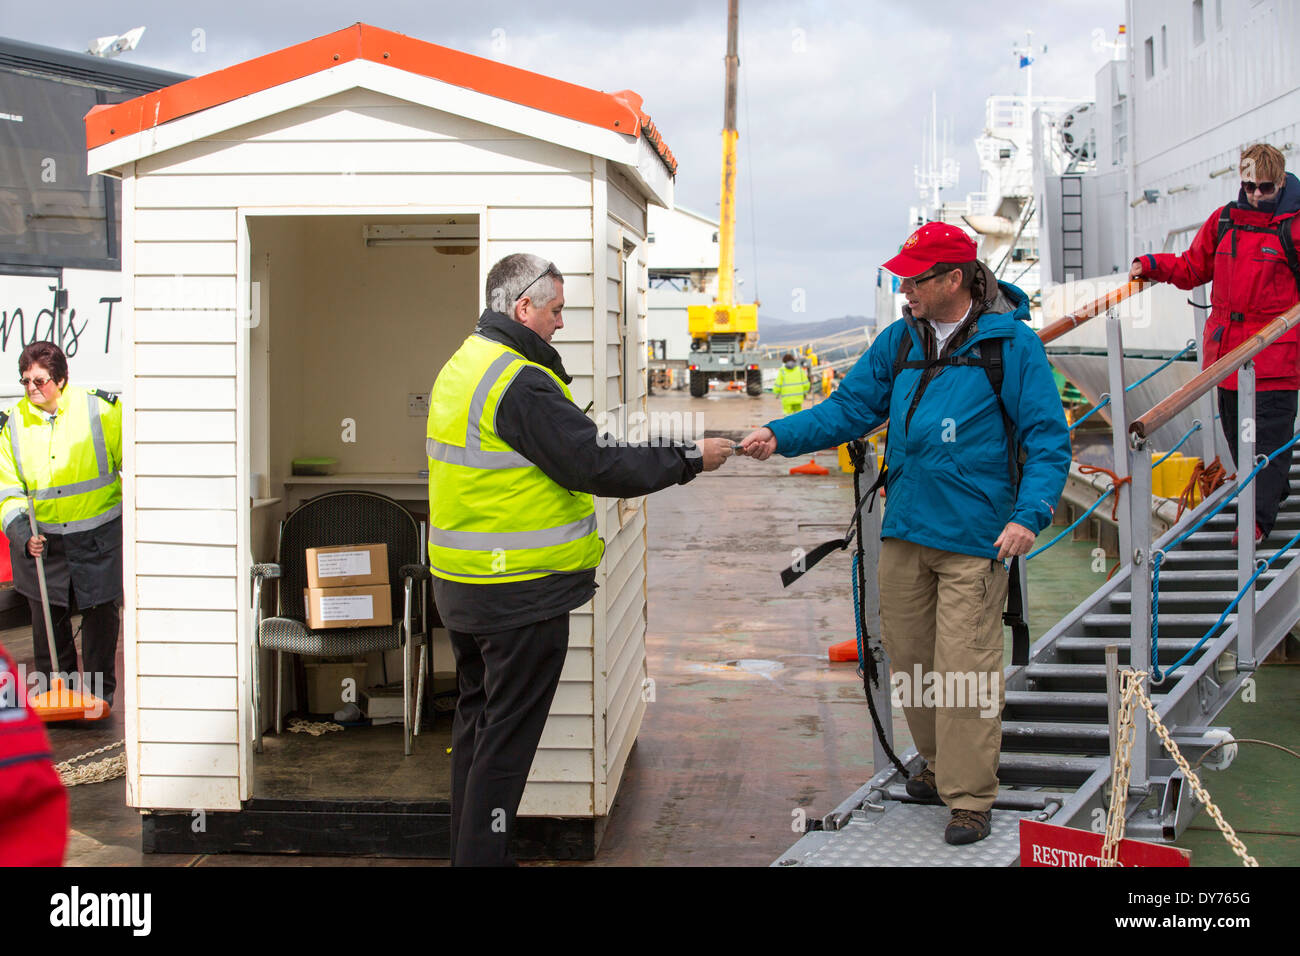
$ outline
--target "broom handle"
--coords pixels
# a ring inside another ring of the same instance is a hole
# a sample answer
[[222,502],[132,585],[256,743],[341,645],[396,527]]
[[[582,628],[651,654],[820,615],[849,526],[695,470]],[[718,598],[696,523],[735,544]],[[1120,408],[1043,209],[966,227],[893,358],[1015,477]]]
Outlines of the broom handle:
[[[59,666],[55,646],[51,613],[46,580],[43,565],[43,555],[36,555],[35,559],[48,645],[52,669],[53,673],[58,673]],[[33,495],[28,494],[27,499],[29,507],[29,521],[33,538],[39,535],[35,516],[35,507]]]

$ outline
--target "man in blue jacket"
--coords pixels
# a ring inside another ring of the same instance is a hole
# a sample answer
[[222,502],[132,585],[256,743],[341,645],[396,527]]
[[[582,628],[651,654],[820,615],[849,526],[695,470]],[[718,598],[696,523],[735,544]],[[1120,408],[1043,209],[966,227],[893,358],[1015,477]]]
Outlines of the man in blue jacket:
[[[859,438],[888,418],[890,430],[885,463],[887,496],[878,573],[882,637],[895,671],[892,687],[926,768],[907,781],[908,793],[919,799],[939,798],[952,810],[944,839],[951,844],[973,843],[988,835],[996,793],[1001,734],[1003,635],[1001,616],[1009,583],[1003,560],[1029,552],[1037,534],[1051,522],[1072,455],[1062,406],[1041,341],[1028,326],[1028,297],[1016,286],[998,282],[990,269],[976,259],[976,246],[959,228],[930,222],[915,232],[883,267],[902,278],[901,289],[908,301],[901,318],[883,331],[829,399],[814,408],[769,423],[745,438],[740,451],[761,461],[777,451],[790,458]],[[1023,466],[1018,468],[1017,445],[1025,450]]]

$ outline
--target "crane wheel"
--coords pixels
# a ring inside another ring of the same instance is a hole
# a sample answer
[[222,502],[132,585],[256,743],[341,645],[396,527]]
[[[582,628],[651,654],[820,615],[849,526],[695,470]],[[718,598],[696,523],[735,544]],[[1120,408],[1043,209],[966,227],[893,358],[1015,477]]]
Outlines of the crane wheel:
[[690,374],[690,380],[689,387],[691,396],[697,398],[704,397],[708,390],[708,379],[707,374],[701,371],[692,371]]
[[762,394],[762,377],[761,370],[755,369],[746,370],[746,391],[749,396],[757,396]]

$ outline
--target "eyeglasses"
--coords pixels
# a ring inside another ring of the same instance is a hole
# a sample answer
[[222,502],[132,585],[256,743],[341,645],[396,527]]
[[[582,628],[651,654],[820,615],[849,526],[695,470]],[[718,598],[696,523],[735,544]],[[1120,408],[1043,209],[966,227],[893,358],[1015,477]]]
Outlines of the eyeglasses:
[[523,298],[526,292],[538,281],[548,275],[560,275],[554,264],[551,263],[547,265],[546,269],[527,285],[523,289],[516,298],[516,302]]
[[955,270],[952,268],[948,268],[917,278],[905,278],[900,281],[900,288],[904,285],[910,283],[914,288],[933,279],[947,274]]
[[24,388],[33,387],[41,391],[52,379],[48,378],[20,378],[19,381]]
[[1262,196],[1266,197],[1272,195],[1276,188],[1276,184],[1272,182],[1261,182],[1257,183],[1248,181],[1242,181],[1242,188],[1247,195],[1257,191]]

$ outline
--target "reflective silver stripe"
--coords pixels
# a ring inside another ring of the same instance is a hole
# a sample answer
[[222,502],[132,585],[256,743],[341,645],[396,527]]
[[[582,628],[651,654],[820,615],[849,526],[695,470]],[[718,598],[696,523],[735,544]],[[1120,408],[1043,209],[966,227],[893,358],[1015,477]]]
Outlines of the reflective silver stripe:
[[0,501],[10,497],[25,497],[26,491],[20,487],[0,488]]
[[19,428],[13,418],[20,414],[19,410],[16,406],[10,418],[9,424],[11,440],[12,454],[16,476],[21,482],[25,483],[22,473],[21,457],[19,441]]
[[4,530],[7,536],[13,537],[9,533],[9,529],[17,520],[22,519],[25,524],[30,524],[30,520],[27,516],[29,512],[25,504],[14,512],[4,524]]
[[481,449],[481,434],[479,424],[488,395],[505,368],[520,357],[508,350],[496,358],[488,367],[476,387],[469,406],[465,447],[469,449]]
[[513,451],[484,451],[479,448],[463,448],[427,438],[426,443],[426,453],[429,458],[451,464],[487,470],[528,467],[533,467],[533,462]]
[[89,424],[99,468],[98,472],[100,476],[108,475],[110,470],[107,447],[105,441],[100,416],[99,401],[93,393],[87,393]]
[[99,527],[120,516],[122,511],[121,502],[102,514],[88,518],[64,523],[38,521],[39,531],[60,534],[66,534],[89,530]]
[[33,497],[38,500],[46,500],[84,493],[113,485],[118,479],[118,472],[113,472],[105,477],[90,479],[65,485],[42,488],[35,491]]
[[506,572],[487,574],[473,574],[440,568],[430,563],[430,570],[452,578],[488,578],[515,577],[523,575],[534,575],[541,576],[551,574],[570,574],[576,571],[593,570],[596,566],[590,568],[568,569],[524,569]]
[[579,541],[596,531],[596,518],[594,514],[559,527],[529,531],[472,532],[447,530],[434,527],[430,529],[430,542],[435,546],[469,551],[490,552],[500,549],[508,551],[552,547]]

